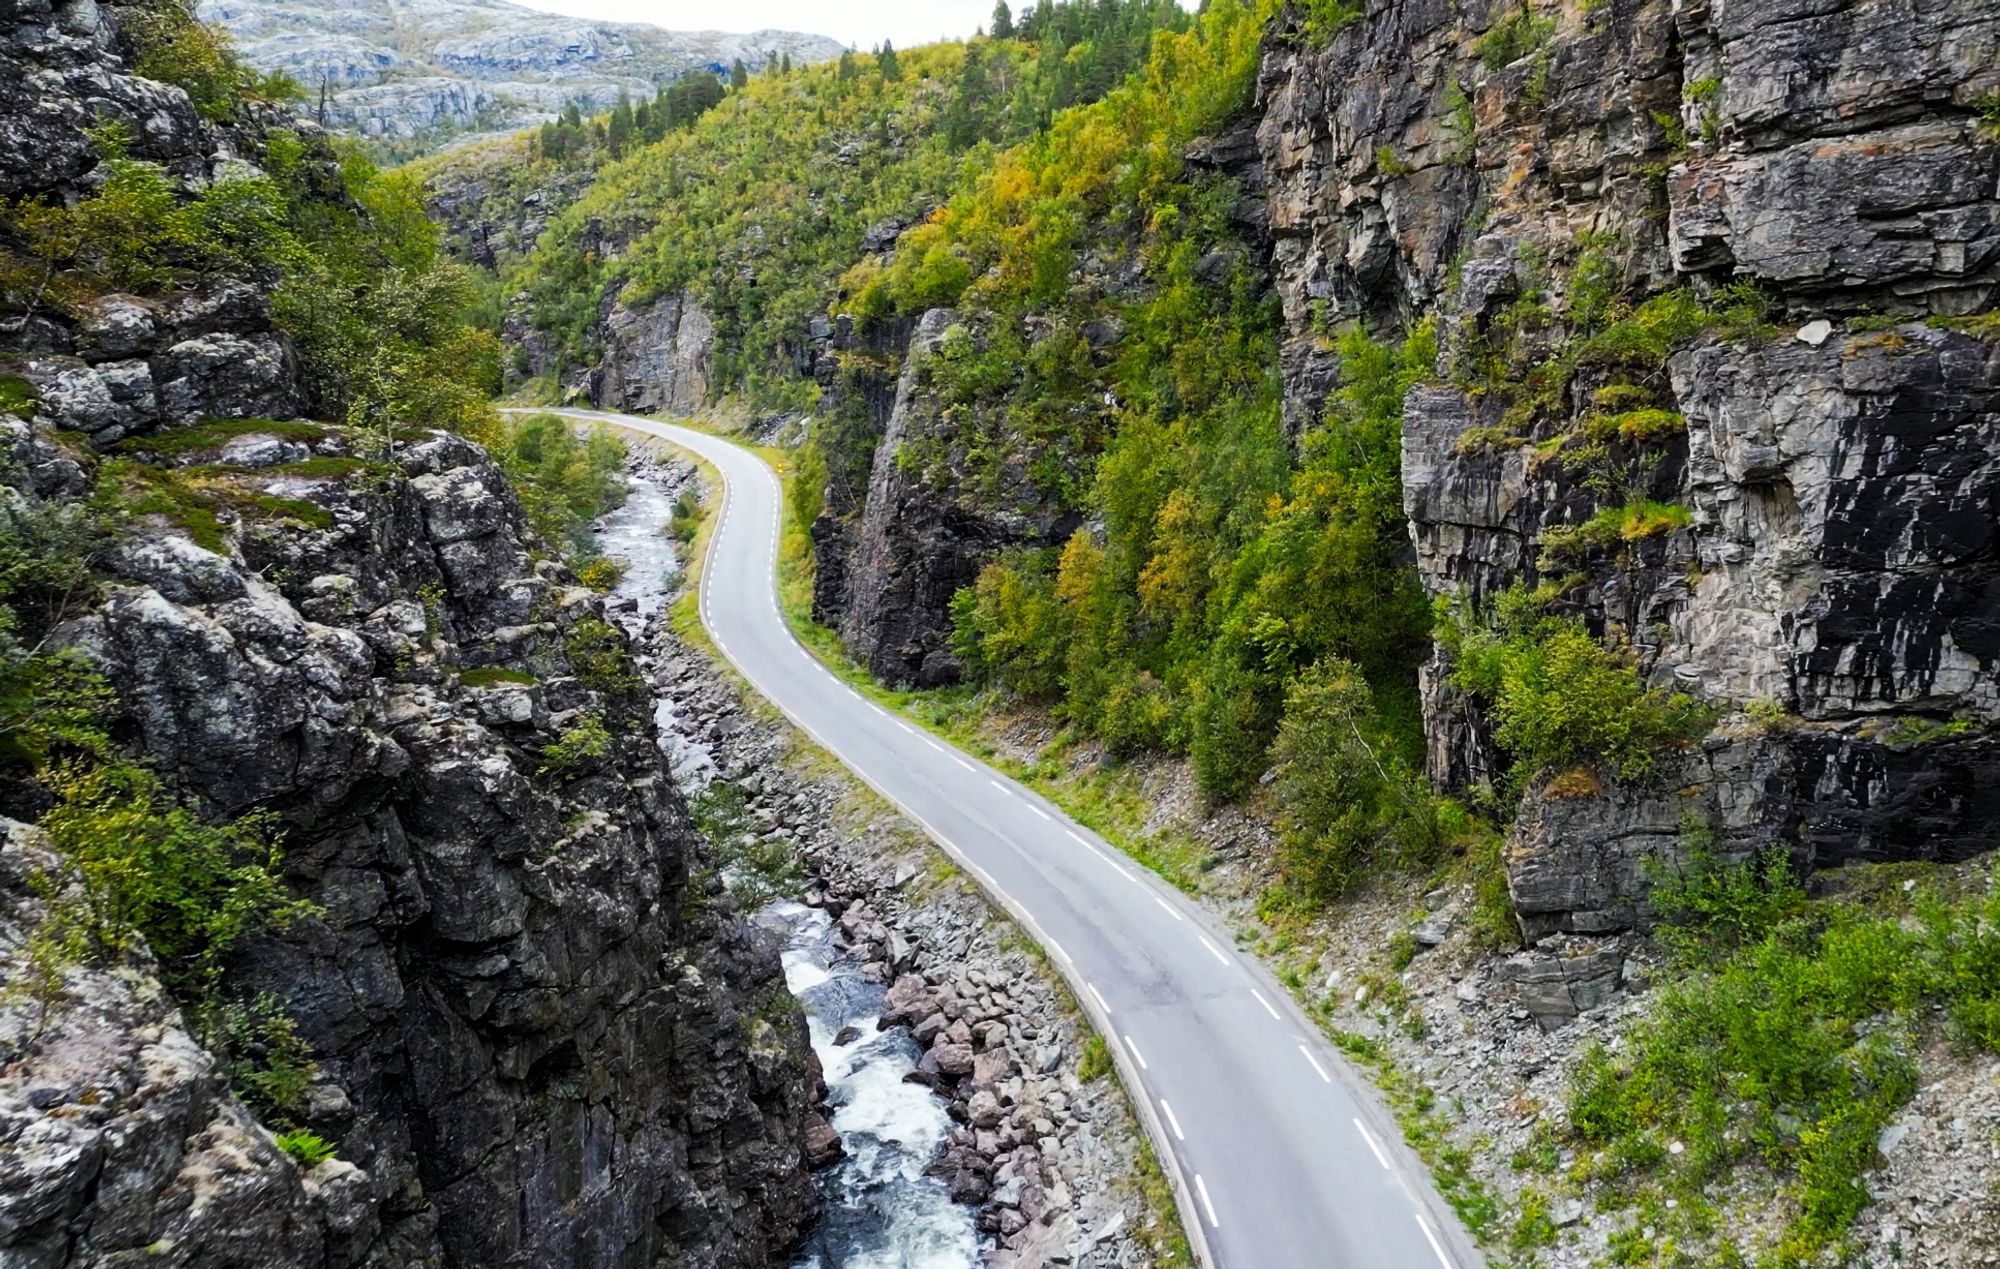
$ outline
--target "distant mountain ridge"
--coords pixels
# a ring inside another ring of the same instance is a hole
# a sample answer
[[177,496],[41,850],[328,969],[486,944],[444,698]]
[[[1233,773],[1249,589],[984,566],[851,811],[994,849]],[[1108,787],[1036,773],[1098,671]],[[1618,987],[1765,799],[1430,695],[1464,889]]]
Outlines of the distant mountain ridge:
[[757,71],[773,56],[804,63],[837,57],[844,46],[828,37],[768,29],[744,34],[669,31],[652,25],[603,22],[537,11],[500,0],[351,0],[311,4],[301,0],[201,0],[199,16],[230,31],[243,58],[260,70],[289,72],[306,88],[308,113],[321,110],[325,124],[363,136],[404,158],[464,136],[536,126],[576,99],[588,109],[609,109],[621,91],[649,99],[657,87],[693,70],[724,72],[738,58]]

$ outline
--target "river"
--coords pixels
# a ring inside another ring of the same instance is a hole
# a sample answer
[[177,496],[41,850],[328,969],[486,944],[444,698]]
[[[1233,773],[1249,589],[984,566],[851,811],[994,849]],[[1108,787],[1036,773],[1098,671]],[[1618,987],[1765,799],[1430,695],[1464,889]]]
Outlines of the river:
[[[970,1210],[952,1202],[944,1182],[924,1172],[953,1126],[942,1101],[923,1085],[905,1081],[921,1054],[905,1031],[877,1029],[884,991],[838,950],[825,912],[782,899],[755,915],[757,922],[784,938],[783,964],[788,986],[806,1009],[812,1044],[824,1070],[833,1125],[847,1150],[844,1159],[817,1176],[826,1211],[793,1269],[972,1269],[981,1257]],[[678,545],[666,529],[675,499],[686,486],[677,469],[639,466],[626,502],[596,525],[601,550],[626,570],[611,598],[633,633],[670,602],[682,581]],[[663,752],[683,793],[693,795],[718,775],[708,749],[688,737],[669,700],[656,705]]]

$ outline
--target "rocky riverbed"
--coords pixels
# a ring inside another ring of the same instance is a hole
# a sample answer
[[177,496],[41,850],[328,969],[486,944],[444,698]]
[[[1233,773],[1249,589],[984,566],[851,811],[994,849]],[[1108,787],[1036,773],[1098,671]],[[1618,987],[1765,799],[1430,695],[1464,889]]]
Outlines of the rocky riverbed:
[[[666,609],[682,578],[678,564],[657,549],[667,508],[699,479],[685,463],[648,458],[634,464],[634,495],[600,527],[606,551],[629,565],[613,607],[638,640],[677,777],[692,799],[724,789],[745,813],[739,845],[767,860],[773,847],[801,869],[796,903],[767,907],[762,922],[788,937],[788,980],[807,1008],[829,1087],[831,1120],[845,1158],[820,1174],[829,1214],[801,1264],[819,1269],[1077,1266],[1081,1269],[1136,1269],[1161,1262],[1154,1249],[1169,1238],[1137,1184],[1140,1134],[1114,1078],[1080,1073],[1090,1030],[1031,944],[928,842],[769,713],[750,707],[734,682],[673,631]],[[930,1114],[881,1086],[882,1073],[897,1066],[896,1084],[920,1091]]]

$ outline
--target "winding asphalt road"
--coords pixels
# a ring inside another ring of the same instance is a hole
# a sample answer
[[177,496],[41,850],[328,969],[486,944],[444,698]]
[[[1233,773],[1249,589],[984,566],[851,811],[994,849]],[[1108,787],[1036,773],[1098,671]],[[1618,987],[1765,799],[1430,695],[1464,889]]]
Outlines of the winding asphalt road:
[[778,608],[775,577],[782,486],[773,471],[753,453],[700,431],[644,418],[577,410],[570,417],[611,424],[694,451],[720,471],[726,489],[702,578],[701,612],[714,642],[750,683],[837,758],[916,821],[1044,945],[1117,1055],[1119,1070],[1176,1185],[1184,1225],[1210,1269],[1474,1269],[1482,1260],[1375,1098],[1295,1007],[1289,995],[1201,909],[1035,793],[873,703],[831,674],[793,638]]

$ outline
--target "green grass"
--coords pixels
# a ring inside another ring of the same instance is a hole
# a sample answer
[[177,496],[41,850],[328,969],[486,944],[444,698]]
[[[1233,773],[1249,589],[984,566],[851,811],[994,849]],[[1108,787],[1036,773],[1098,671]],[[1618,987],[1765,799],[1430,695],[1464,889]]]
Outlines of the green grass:
[[461,683],[468,688],[483,688],[505,686],[533,686],[539,681],[534,675],[520,671],[501,667],[482,667],[464,671],[460,676]]
[[266,493],[250,484],[258,474],[222,467],[158,468],[120,459],[106,463],[105,477],[116,491],[125,512],[135,516],[157,515],[183,530],[197,544],[216,553],[224,550],[230,529],[224,515],[234,516],[238,521],[286,522],[318,530],[331,529],[335,523],[330,511],[313,503]]
[[14,375],[0,375],[0,413],[20,415],[25,415],[33,410],[38,401],[38,395],[32,383],[27,379]]
[[1547,571],[1559,571],[1591,554],[1675,532],[1692,524],[1691,512],[1683,505],[1648,500],[1642,500],[1621,506],[1599,508],[1591,518],[1575,525],[1558,525],[1544,530],[1540,539],[1540,566]]
[[330,429],[318,424],[301,422],[280,422],[264,419],[234,419],[230,420],[210,420],[188,426],[121,440],[113,448],[115,452],[176,456],[220,448],[233,440],[246,435],[269,435],[279,439],[309,444],[325,439]]

